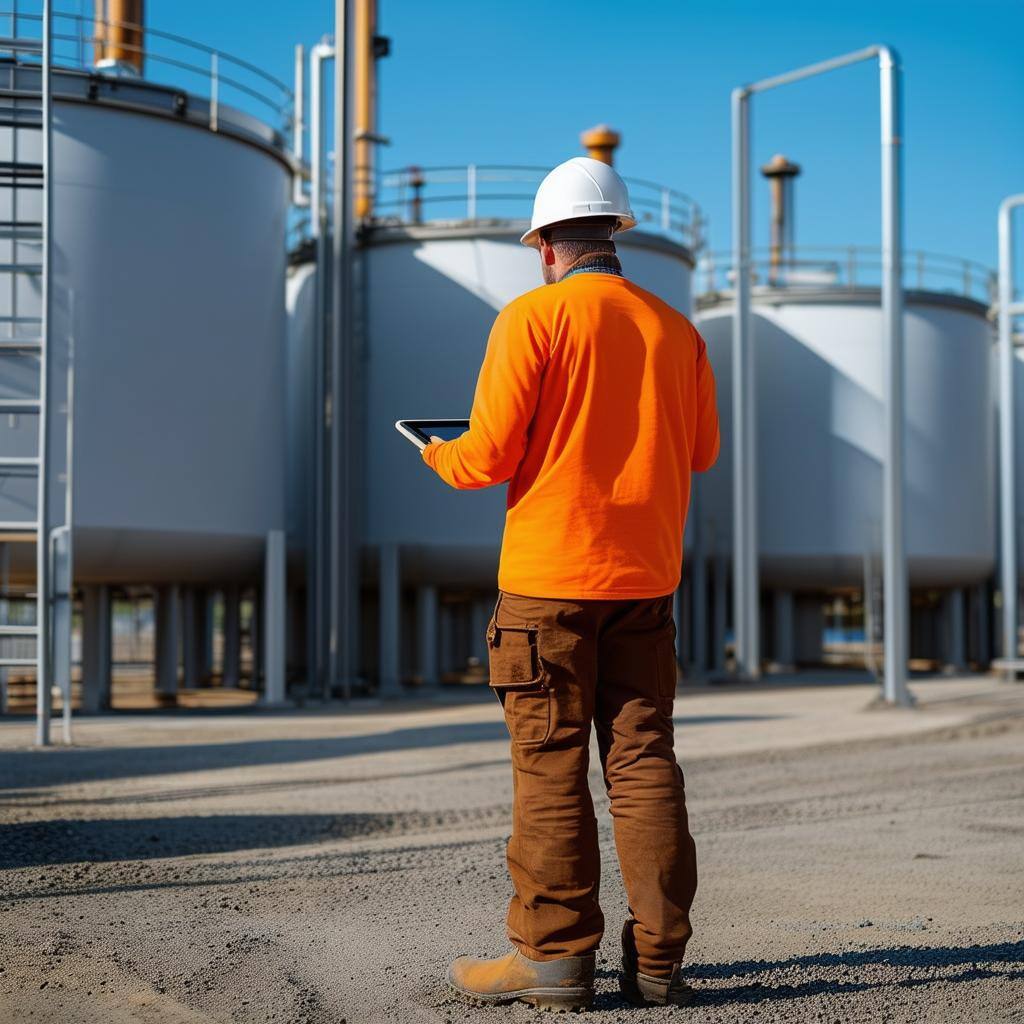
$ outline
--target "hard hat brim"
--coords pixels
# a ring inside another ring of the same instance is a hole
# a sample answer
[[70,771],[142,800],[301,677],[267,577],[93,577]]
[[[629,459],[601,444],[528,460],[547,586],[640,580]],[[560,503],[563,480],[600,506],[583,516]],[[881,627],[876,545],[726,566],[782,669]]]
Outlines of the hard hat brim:
[[[520,237],[521,244],[533,248],[539,248],[539,233],[551,225],[543,224],[531,228]],[[635,227],[637,222],[634,217],[622,214],[616,214],[617,222],[613,234],[617,234]],[[609,213],[595,213],[590,215],[585,214],[571,218],[574,220],[605,219],[609,218]]]

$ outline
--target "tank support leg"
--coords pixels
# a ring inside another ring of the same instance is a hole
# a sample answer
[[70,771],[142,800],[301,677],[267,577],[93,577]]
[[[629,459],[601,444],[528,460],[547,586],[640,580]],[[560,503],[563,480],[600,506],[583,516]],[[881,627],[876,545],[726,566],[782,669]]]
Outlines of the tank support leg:
[[241,633],[240,610],[240,592],[237,584],[228,584],[224,590],[222,685],[226,687],[238,687],[240,679],[240,649]]
[[794,602],[792,590],[776,590],[773,594],[773,634],[774,660],[778,670],[788,672],[794,670]]
[[283,530],[272,530],[267,533],[264,580],[263,650],[264,686],[263,701],[269,704],[283,703],[286,695],[286,586],[285,535]]
[[172,585],[161,585],[156,592],[156,622],[155,665],[156,687],[158,694],[166,696],[175,696],[178,690],[179,645],[181,619],[179,605],[179,587]]
[[399,547],[395,544],[383,544],[380,549],[379,588],[379,624],[380,632],[379,655],[379,681],[378,696],[383,697],[396,697],[401,695],[400,661],[401,642],[401,571]]
[[713,587],[714,591],[713,622],[713,638],[712,667],[717,674],[724,671],[725,665],[726,619],[727,609],[727,570],[725,557],[720,555],[715,558]]
[[417,625],[417,649],[418,673],[423,687],[436,687],[438,683],[438,598],[437,587],[433,585],[421,585],[417,591],[416,621]]
[[962,672],[966,665],[965,624],[965,611],[964,592],[962,588],[956,588],[947,594],[945,600],[945,633],[946,639],[945,652],[946,670],[956,673]]
[[441,602],[438,609],[439,629],[438,656],[438,673],[439,683],[444,674],[452,670],[456,659],[454,652],[454,624],[451,603]]
[[197,614],[201,607],[201,593],[193,586],[182,587],[181,596],[183,685],[184,689],[197,689],[201,682],[200,653],[199,645],[200,641]]
[[83,586],[82,650],[83,672],[82,683],[81,710],[89,714],[109,709],[111,701],[112,667],[111,602],[109,586],[101,583]]

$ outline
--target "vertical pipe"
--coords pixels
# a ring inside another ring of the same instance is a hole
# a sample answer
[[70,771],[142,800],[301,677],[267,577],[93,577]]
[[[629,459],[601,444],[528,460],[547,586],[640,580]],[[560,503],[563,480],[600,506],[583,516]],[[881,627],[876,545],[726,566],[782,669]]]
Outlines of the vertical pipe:
[[353,174],[355,193],[355,217],[359,221],[371,215],[373,204],[373,160],[376,135],[376,60],[374,50],[374,39],[376,32],[376,0],[353,0],[355,8],[354,17],[354,38],[352,42],[354,73],[354,159]]
[[1015,410],[1014,366],[1012,326],[1014,310],[1013,300],[1012,210],[1024,204],[1024,193],[1004,199],[1000,206],[998,217],[998,246],[999,252],[998,293],[1000,480],[1000,585],[1002,597],[1002,658],[1013,659],[1018,658],[1018,604],[1016,522]]
[[304,191],[301,167],[304,160],[305,136],[305,47],[301,44],[296,44],[294,52],[294,87],[292,152],[297,168],[292,180],[292,204],[300,207],[308,205],[308,198]]
[[40,392],[39,399],[37,512],[36,516],[37,702],[36,743],[41,746],[49,745],[52,702],[50,648],[51,644],[49,556],[49,495],[50,443],[48,399],[52,369],[50,334],[52,319],[51,255],[52,203],[51,175],[52,171],[52,9],[51,0],[44,0],[42,31],[42,159],[43,193],[41,237],[42,259],[40,357]]
[[733,367],[734,501],[734,614],[738,673],[756,679],[760,674],[759,633],[759,587],[756,542],[756,489],[755,384],[753,370],[750,301],[750,163],[749,92],[742,88],[732,91],[733,149],[733,260],[735,293],[732,356]]
[[335,171],[333,180],[331,346],[331,425],[329,478],[331,543],[329,548],[330,608],[329,685],[339,686],[348,700],[356,668],[354,654],[357,631],[358,589],[353,515],[355,510],[353,431],[349,429],[354,421],[352,372],[354,367],[351,349],[353,200],[352,177],[352,0],[336,0],[334,137]]
[[324,158],[324,62],[334,57],[335,49],[324,40],[312,47],[310,59],[311,97],[310,122],[310,224],[316,247],[313,395],[311,402],[313,453],[313,497],[310,514],[310,533],[307,562],[307,665],[310,691],[327,698],[330,688],[328,673],[328,529],[327,488],[329,425],[327,346],[328,342],[327,328],[331,283],[329,260],[330,253],[326,238],[323,176]]
[[477,169],[475,164],[469,164],[467,167],[467,220],[471,222],[475,221],[477,216]]
[[904,542],[904,372],[902,262],[902,161],[900,69],[896,53],[883,47],[879,54],[881,111],[882,281],[883,361],[885,407],[885,454],[883,470],[883,549],[885,630],[883,696],[888,703],[905,706],[911,703],[906,680],[908,640],[908,594]]

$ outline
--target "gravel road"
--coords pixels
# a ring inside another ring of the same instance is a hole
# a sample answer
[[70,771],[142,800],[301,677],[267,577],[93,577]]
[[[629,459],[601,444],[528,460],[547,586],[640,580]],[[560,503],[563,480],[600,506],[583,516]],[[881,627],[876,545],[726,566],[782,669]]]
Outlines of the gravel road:
[[[503,917],[509,890],[503,856],[511,803],[506,741],[499,720],[403,728],[398,715],[389,726],[355,736],[332,737],[326,715],[316,735],[289,735],[286,717],[273,737],[238,723],[174,742],[66,751],[0,750],[0,1021],[327,1024],[562,1020],[521,1005],[475,1010],[450,998],[441,980],[449,960],[461,952],[499,953],[504,950]],[[592,776],[601,827],[608,936],[599,956],[595,1022],[685,1019],[694,1022],[1024,1022],[1024,687],[972,707],[970,723],[907,735],[773,752],[687,758],[685,727],[679,741],[702,872],[688,969],[701,1001],[689,1010],[632,1009],[618,996],[616,938],[625,910],[600,778]]]

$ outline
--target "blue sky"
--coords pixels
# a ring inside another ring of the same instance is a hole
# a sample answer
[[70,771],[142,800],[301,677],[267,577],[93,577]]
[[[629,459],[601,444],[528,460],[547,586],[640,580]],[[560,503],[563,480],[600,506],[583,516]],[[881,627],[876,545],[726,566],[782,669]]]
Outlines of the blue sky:
[[[806,2],[608,2],[604,0],[523,0],[502,4],[449,0],[426,4],[412,0],[380,0],[380,29],[392,39],[392,55],[381,63],[381,131],[393,141],[384,154],[385,166],[491,163],[551,165],[577,153],[579,130],[604,120],[624,133],[617,167],[624,173],[670,185],[693,195],[710,219],[712,248],[729,247],[729,95],[733,86],[876,42],[890,43],[900,52],[905,70],[906,246],[995,263],[995,211],[1003,195],[1024,190],[1024,5],[1019,0]],[[867,63],[756,98],[754,156],[759,164],[781,150],[805,169],[797,184],[797,237],[805,245],[878,244],[878,90],[875,66]],[[293,43],[313,43],[334,27],[331,0],[291,0],[273,4],[257,0],[150,0],[146,18],[153,27],[178,32],[248,59],[290,81]],[[759,181],[755,197],[756,243],[767,238],[767,188]]]

